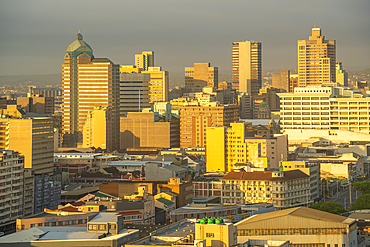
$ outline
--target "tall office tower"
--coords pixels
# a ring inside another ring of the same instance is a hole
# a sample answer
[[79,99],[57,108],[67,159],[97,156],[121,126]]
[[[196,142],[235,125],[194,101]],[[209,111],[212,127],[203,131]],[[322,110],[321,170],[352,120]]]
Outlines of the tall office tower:
[[89,112],[87,119],[83,127],[83,148],[93,147],[97,148],[100,147],[101,149],[114,150],[119,149],[119,143],[113,143],[113,141],[118,139],[112,137],[113,122],[112,119],[112,112],[110,108],[102,107],[95,107],[93,111]]
[[140,112],[144,108],[150,108],[149,84],[150,78],[150,74],[123,73],[121,73],[120,78],[120,117],[125,117],[128,112]]
[[309,38],[309,40],[298,40],[298,83],[299,87],[303,87],[311,85],[322,85],[320,84],[335,82],[336,80],[336,73],[335,69],[336,63],[336,40],[325,40],[325,37],[321,35],[321,28],[314,27],[312,30],[312,34]]
[[185,67],[185,87],[188,88],[200,88],[207,87],[218,88],[218,67],[211,67],[210,63],[194,63],[194,67]]
[[[52,174],[54,167],[53,159],[54,141],[53,117],[43,117],[19,118],[20,114],[13,114],[17,112],[15,109],[12,114],[4,115],[4,117],[0,119],[0,150],[14,150],[19,152],[25,157],[24,168],[32,168],[35,170],[35,174],[46,173]],[[11,105],[7,108],[16,108],[16,105]],[[7,113],[11,113],[10,109]]]
[[336,62],[336,82],[340,84],[342,86],[348,86],[348,72],[347,74],[346,70],[343,70],[342,63],[343,62]]
[[289,92],[294,92],[294,88],[298,87],[298,74],[290,74],[290,83]]
[[290,88],[290,70],[281,70],[279,74],[275,75],[272,75],[272,87],[277,88],[283,89],[287,92],[289,92]]
[[207,106],[184,106],[180,107],[180,147],[186,148],[198,146],[199,147],[204,147],[206,144],[206,127],[216,127],[229,126],[230,124],[239,120],[239,105],[220,105],[214,104]]
[[135,64],[136,68],[139,68],[145,71],[148,70],[149,67],[154,67],[154,51],[144,51],[140,54],[135,54]]
[[112,109],[113,133],[117,133],[113,136],[118,139],[112,143],[119,143],[119,65],[115,64],[107,58],[94,58],[92,49],[83,39],[82,35],[79,32],[76,39],[72,44],[68,46],[64,60],[62,75],[63,89],[63,147],[82,147],[83,141],[83,126],[87,118],[88,112],[94,110],[95,106],[109,107]]
[[149,95],[150,97],[150,103],[161,102],[163,102],[168,101],[169,83],[169,72],[167,71],[162,71],[162,67],[148,67],[148,71],[143,71],[140,73],[145,74],[150,74],[150,79],[149,83],[150,83],[149,87],[150,91]]
[[232,42],[232,78],[233,88],[240,92],[248,93],[250,95],[257,94],[262,85],[262,43],[253,41],[247,41],[243,42]]

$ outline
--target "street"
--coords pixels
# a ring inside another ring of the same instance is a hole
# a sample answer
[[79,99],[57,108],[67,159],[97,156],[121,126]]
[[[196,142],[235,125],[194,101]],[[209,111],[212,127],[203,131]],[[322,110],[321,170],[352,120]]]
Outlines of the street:
[[[336,196],[338,195],[332,196],[331,198],[324,200],[326,201],[337,202],[341,204],[345,207],[346,210],[349,210],[350,206],[349,193],[349,189],[348,189],[344,191],[343,190],[340,194],[339,192],[339,197]],[[357,192],[357,196],[356,198],[356,191],[355,192],[352,186],[352,196],[351,194],[352,200],[352,204],[356,199],[357,197],[358,197],[362,195],[362,193],[358,191]]]

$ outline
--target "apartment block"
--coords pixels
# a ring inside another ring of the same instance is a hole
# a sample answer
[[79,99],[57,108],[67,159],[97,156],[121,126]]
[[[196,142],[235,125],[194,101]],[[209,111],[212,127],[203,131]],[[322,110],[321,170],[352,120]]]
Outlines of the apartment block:
[[284,92],[289,92],[290,90],[290,70],[281,70],[279,74],[275,75],[272,75],[272,87],[282,89],[286,91]]
[[121,117],[120,128],[120,140],[121,138],[120,147],[121,149],[125,149],[129,147],[150,147],[169,148],[180,147],[180,122],[176,119],[168,121],[163,122],[159,122],[155,121],[154,113],[152,112],[145,113],[141,112],[129,112],[126,117]]
[[204,147],[206,144],[206,127],[216,127],[229,126],[230,124],[239,120],[239,105],[219,105],[215,103],[208,106],[184,106],[180,107],[180,147],[186,148],[195,146]]
[[364,96],[355,91],[344,89],[346,88],[320,87],[308,87],[304,88],[296,88],[294,93],[282,93],[278,94],[280,98],[281,106],[280,114],[281,118],[281,126],[284,131],[292,129],[313,130],[330,130],[333,136],[339,131],[343,130],[367,134],[370,134],[370,115],[369,111],[370,103],[370,98]]
[[232,80],[233,88],[240,92],[248,93],[250,95],[257,94],[262,85],[262,43],[253,41],[247,41],[243,42],[232,42]]
[[148,67],[148,70],[140,72],[146,74],[150,74],[149,89],[150,103],[161,102],[163,102],[168,101],[169,83],[169,72],[167,71],[163,71],[161,67]]
[[43,174],[39,174],[34,176],[35,181],[34,186],[34,212],[35,214],[43,212],[45,208],[53,210],[58,208],[58,206],[61,202],[61,181],[51,181],[49,174]]
[[310,176],[299,170],[293,170],[289,171],[276,171],[230,172],[220,179],[222,182],[222,203],[234,204],[257,203],[265,202],[273,204],[275,208],[280,209],[298,206],[307,206],[312,203],[310,191]]
[[229,127],[217,127],[207,128],[207,137],[206,156],[207,172],[225,172],[232,171],[236,163],[250,163],[256,167],[267,168],[273,168],[278,169],[280,160],[287,160],[287,153],[288,139],[286,135],[282,135],[270,138],[262,137],[248,137],[248,125],[245,123],[231,123]]
[[105,149],[109,151],[113,151],[119,149],[120,144],[118,143],[119,139],[112,136],[118,134],[113,132],[113,116],[111,108],[101,107],[95,107],[93,111],[89,112],[87,116],[87,119],[83,127],[83,148],[93,147],[98,148]]
[[79,32],[75,41],[67,48],[62,69],[63,97],[63,147],[82,147],[83,143],[83,126],[87,118],[89,111],[93,111],[95,107],[99,106],[104,107],[108,107],[112,109],[112,115],[113,127],[112,132],[117,133],[113,136],[118,140],[119,124],[119,65],[115,64],[107,58],[95,58],[91,48],[83,39],[82,35]]
[[126,116],[128,112],[141,112],[142,109],[150,107],[150,82],[150,74],[123,73],[121,73],[120,76],[120,117]]
[[39,114],[45,114],[50,115],[54,113],[54,97],[46,97],[34,94],[28,94],[27,97],[17,97],[17,105],[20,105],[22,109],[26,112],[33,112]]
[[4,224],[9,221],[14,220],[18,218],[23,217],[26,212],[24,206],[25,201],[24,188],[24,157],[17,152],[11,150],[7,150],[0,153],[0,185],[0,201],[1,199],[0,208],[0,224]]
[[185,67],[185,87],[188,88],[200,88],[207,87],[218,88],[218,67],[211,67],[211,63],[194,63],[194,67]]
[[309,40],[298,40],[298,81],[299,87],[311,86],[320,85],[327,83],[336,82],[336,40],[325,40],[325,38],[321,33],[321,28],[314,27],[312,30],[312,34],[309,38]]
[[21,119],[23,118],[12,118],[12,116],[8,116],[0,119],[0,149],[5,150],[15,150],[25,156],[24,168],[34,168],[35,174],[46,173],[53,173],[54,166],[53,161],[54,139],[54,134],[53,117],[36,117]]

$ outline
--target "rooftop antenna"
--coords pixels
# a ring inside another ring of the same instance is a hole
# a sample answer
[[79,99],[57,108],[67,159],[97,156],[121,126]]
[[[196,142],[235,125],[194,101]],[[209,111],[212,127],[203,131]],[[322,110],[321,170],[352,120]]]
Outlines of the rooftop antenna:
[[80,30],[78,32],[80,35]]
[[314,23],[314,28],[316,28],[316,23]]

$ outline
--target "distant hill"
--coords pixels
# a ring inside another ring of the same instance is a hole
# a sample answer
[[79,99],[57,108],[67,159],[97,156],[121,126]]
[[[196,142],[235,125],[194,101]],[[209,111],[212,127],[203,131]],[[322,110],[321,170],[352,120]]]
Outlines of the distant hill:
[[43,87],[47,85],[57,86],[61,86],[61,74],[51,74],[47,75],[24,75],[4,76],[0,76],[0,86],[9,86],[11,85],[16,86],[20,86],[37,85],[41,87]]

